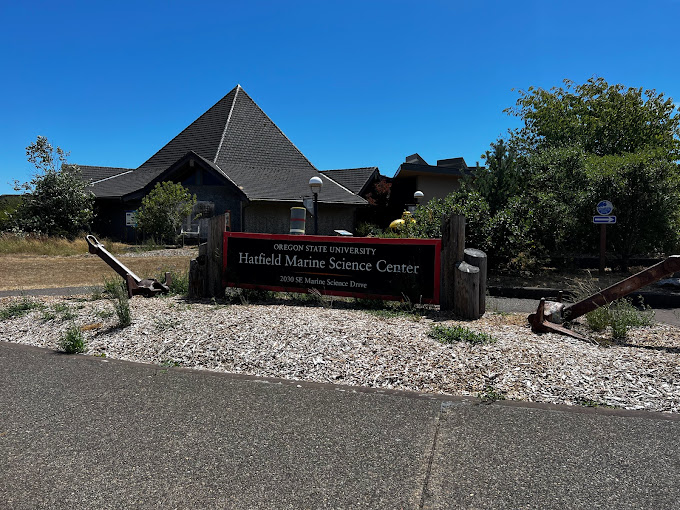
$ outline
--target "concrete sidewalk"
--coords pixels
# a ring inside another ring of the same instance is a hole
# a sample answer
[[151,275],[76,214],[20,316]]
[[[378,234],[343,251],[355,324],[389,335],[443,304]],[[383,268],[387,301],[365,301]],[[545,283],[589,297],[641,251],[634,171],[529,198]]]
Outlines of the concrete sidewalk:
[[675,415],[497,402],[483,406],[476,400],[266,379],[138,364],[83,356],[68,356],[45,350],[0,341],[0,500],[4,508],[545,508],[676,508],[680,499],[680,419]]

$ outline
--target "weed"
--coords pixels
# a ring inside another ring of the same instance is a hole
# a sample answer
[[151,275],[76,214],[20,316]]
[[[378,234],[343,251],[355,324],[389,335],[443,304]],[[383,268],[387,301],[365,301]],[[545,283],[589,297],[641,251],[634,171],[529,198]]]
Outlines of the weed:
[[174,269],[167,269],[162,271],[156,275],[156,279],[161,282],[165,281],[165,273],[168,272],[171,282],[169,286],[169,295],[179,295],[184,296],[188,295],[189,285],[189,280],[188,271],[181,272]]
[[46,321],[55,320],[57,317],[56,313],[51,310],[47,309],[45,310],[44,310],[41,316],[41,321]]
[[380,299],[358,298],[354,298],[354,303],[357,308],[369,310],[380,310],[384,309],[386,305],[385,301]]
[[276,294],[272,291],[257,289],[249,289],[239,288],[237,289],[227,289],[225,296],[229,303],[239,303],[245,305],[247,305],[253,302],[259,302],[272,300]]
[[59,318],[61,321],[72,320],[76,318],[76,314],[73,310],[68,304],[64,303],[58,303],[53,306],[53,309],[56,314],[60,314]]
[[42,310],[46,307],[43,303],[33,300],[23,295],[20,300],[11,303],[0,310],[0,320],[6,320],[23,316],[28,314],[33,310]]
[[115,312],[113,310],[107,309],[105,310],[100,310],[95,312],[95,315],[100,318],[105,319],[109,318],[113,316]]
[[97,301],[103,299],[103,295],[104,291],[102,287],[98,286],[94,286],[90,288],[90,300],[93,301]]
[[180,367],[181,363],[179,361],[167,359],[161,362],[160,365],[164,367]]
[[93,354],[93,356],[98,357],[104,358],[106,357],[106,353],[104,352],[99,352],[101,353],[97,353]]
[[69,327],[61,338],[60,337],[59,345],[66,354],[83,353],[86,349],[86,343],[83,335],[80,329],[74,324]]
[[119,326],[124,328],[130,325],[132,321],[131,313],[129,303],[129,298],[125,294],[115,297],[113,302],[114,308],[119,320]]
[[641,310],[635,307],[630,299],[623,298],[586,314],[586,321],[589,328],[594,331],[602,331],[609,325],[612,329],[612,336],[614,339],[621,340],[626,338],[629,328],[634,327],[644,327],[653,324],[654,312],[650,308],[643,305]]
[[131,313],[129,304],[129,300],[126,287],[118,282],[111,284],[107,281],[105,285],[112,301],[114,310],[119,320],[119,326],[124,328],[130,325],[132,321]]
[[489,404],[496,401],[504,400],[506,399],[505,392],[497,388],[490,384],[486,384],[484,388],[478,395],[482,402],[482,403]]
[[488,344],[495,343],[497,340],[488,334],[475,332],[467,328],[460,326],[450,326],[435,325],[429,330],[428,335],[442,343],[447,344],[463,341],[473,344]]
[[610,323],[609,306],[604,306],[594,310],[590,312],[585,315],[586,322],[589,328],[593,331],[599,332],[604,330]]
[[125,282],[120,279],[116,278],[112,279],[104,278],[103,292],[107,294],[107,296],[112,297],[116,296],[121,290],[127,293],[127,288]]
[[170,330],[180,325],[181,321],[179,319],[168,317],[159,318],[154,321],[156,328],[157,329],[162,331],[166,330]]

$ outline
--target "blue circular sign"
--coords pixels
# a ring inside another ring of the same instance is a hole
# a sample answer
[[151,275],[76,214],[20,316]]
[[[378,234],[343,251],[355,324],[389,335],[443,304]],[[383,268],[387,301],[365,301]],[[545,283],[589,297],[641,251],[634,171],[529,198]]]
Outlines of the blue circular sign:
[[609,215],[613,210],[613,205],[610,201],[606,200],[602,200],[597,204],[596,209],[599,215]]

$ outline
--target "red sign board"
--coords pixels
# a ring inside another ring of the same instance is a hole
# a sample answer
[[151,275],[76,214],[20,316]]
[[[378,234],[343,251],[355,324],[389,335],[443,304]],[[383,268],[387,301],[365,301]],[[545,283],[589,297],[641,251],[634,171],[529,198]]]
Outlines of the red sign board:
[[401,300],[405,297],[416,303],[439,303],[441,241],[437,239],[405,239],[351,238],[299,235],[281,235],[225,232],[223,255],[223,285],[232,287],[257,288],[283,292],[306,292],[313,288],[323,294],[391,300]]

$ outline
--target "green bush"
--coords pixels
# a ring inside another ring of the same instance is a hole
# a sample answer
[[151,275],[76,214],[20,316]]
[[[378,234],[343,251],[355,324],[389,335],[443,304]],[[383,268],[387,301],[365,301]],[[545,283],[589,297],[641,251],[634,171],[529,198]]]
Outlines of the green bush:
[[60,339],[59,345],[63,351],[67,354],[83,353],[86,349],[86,343],[83,335],[79,327],[75,325],[73,325],[67,329]]
[[183,220],[191,213],[193,206],[196,202],[196,195],[193,195],[179,183],[167,182],[156,183],[153,190],[142,199],[141,207],[138,211],[137,216],[138,225],[146,234],[151,235],[156,242],[175,242]]
[[643,327],[651,325],[653,321],[654,311],[646,307],[642,311],[636,308],[629,299],[623,299],[615,302],[609,307],[610,323],[613,338],[618,339],[625,339],[629,328],[634,327]]
[[654,312],[650,308],[643,305],[641,310],[635,307],[630,299],[625,298],[599,308],[586,314],[586,321],[589,328],[594,331],[602,331],[609,326],[612,330],[612,336],[614,339],[621,340],[627,337],[628,330],[632,327],[644,327],[653,324]]
[[585,316],[588,327],[593,331],[599,332],[605,330],[610,322],[609,310],[608,306],[603,306],[586,314]]
[[88,188],[88,184],[82,177],[79,167],[67,163],[68,154],[58,146],[55,150],[46,137],[38,136],[36,141],[25,148],[29,162],[35,165],[38,172],[31,181],[15,188],[27,191],[10,219],[16,227],[25,232],[34,232],[52,236],[63,236],[72,240],[82,231],[88,231],[93,218],[94,195]]
[[447,344],[463,341],[473,344],[488,344],[495,343],[497,340],[488,334],[475,332],[467,328],[460,326],[450,326],[435,325],[429,330],[428,335],[442,343]]

